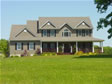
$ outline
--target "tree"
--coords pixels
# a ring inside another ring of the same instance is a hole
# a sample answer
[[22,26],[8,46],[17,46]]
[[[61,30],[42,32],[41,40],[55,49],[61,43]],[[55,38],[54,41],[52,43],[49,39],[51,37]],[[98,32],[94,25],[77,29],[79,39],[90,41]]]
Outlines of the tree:
[[[112,38],[112,11],[104,18],[100,18],[98,22],[97,30],[98,30],[104,27],[107,28],[109,28],[107,32],[109,33],[108,38],[108,39]],[[94,0],[96,5],[96,7],[98,10],[98,12],[103,13],[105,13],[110,6],[112,7],[112,0]],[[111,10],[112,10],[112,9],[111,8]]]
[[8,41],[4,39],[1,39],[0,42],[0,50],[7,58],[9,54],[9,52]]

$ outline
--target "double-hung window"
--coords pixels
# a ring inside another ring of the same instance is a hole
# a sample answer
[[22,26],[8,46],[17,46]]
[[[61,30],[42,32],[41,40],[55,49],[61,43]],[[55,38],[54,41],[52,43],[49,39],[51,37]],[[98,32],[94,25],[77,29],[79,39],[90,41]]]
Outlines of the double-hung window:
[[62,36],[65,37],[70,37],[71,36],[71,32],[67,29],[66,29],[62,32]]
[[55,30],[50,30],[50,36],[55,36]]
[[29,42],[29,50],[34,50],[34,42]]
[[43,36],[47,36],[47,30],[43,30]]
[[17,50],[22,50],[22,43],[18,42],[17,45]]

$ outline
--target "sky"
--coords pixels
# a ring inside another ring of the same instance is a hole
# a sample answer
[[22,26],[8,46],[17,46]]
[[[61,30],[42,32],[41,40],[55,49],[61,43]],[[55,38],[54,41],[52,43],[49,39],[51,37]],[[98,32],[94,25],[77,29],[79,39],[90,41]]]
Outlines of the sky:
[[38,17],[70,17],[85,17],[89,16],[93,25],[94,29],[93,32],[93,36],[97,38],[104,39],[104,46],[112,46],[112,39],[108,39],[107,37],[108,37],[107,29],[109,28],[100,29],[102,30],[97,31],[97,23],[99,19],[104,17],[109,13],[111,12],[111,8],[109,8],[105,14],[101,14],[97,12],[96,5],[94,4],[94,0],[62,0],[40,0],[42,1],[36,0],[2,0],[0,3],[0,12],[1,10],[0,17],[0,38],[4,38],[8,40],[10,35],[11,27],[12,24],[26,24],[26,21],[29,20],[38,20]]

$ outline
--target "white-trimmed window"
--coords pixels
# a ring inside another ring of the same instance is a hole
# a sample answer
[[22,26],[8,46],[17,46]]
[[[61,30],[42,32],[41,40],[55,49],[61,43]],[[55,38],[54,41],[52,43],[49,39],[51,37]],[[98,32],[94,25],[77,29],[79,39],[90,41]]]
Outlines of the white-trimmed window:
[[29,42],[29,50],[34,50],[34,42]]
[[19,42],[17,44],[17,50],[22,50],[22,44],[23,43]]
[[62,36],[65,37],[70,37],[71,36],[71,32],[67,29],[66,29],[62,32]]
[[50,30],[50,36],[55,36],[55,30]]
[[43,36],[47,36],[47,30],[43,30]]

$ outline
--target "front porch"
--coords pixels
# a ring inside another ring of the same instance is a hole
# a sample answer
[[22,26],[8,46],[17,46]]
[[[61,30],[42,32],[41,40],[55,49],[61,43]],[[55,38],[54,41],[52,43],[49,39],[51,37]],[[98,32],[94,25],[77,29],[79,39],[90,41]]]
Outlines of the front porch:
[[[72,54],[79,51],[83,51],[85,53],[90,52],[94,52],[95,51],[94,48],[94,42],[41,42],[40,45],[40,49],[41,53],[44,52],[50,52],[63,53],[68,54],[66,53],[71,53]],[[103,42],[100,42],[100,52],[103,52]]]

